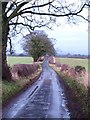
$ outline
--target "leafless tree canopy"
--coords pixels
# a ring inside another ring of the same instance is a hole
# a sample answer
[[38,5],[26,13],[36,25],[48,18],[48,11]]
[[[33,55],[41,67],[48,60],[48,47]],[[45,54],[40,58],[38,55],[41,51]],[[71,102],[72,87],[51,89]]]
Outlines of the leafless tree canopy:
[[[75,23],[76,21],[75,22],[76,17],[81,17],[87,21],[89,21],[88,16],[87,18],[83,15],[81,14],[84,9],[88,9],[90,6],[90,1],[86,0],[78,0],[78,2],[74,2],[73,0],[11,0],[8,2],[4,2],[2,6],[3,8],[3,16],[6,15],[10,26],[12,26],[11,28],[11,32],[13,27],[14,33],[17,31],[17,33],[21,31],[23,26],[26,27],[27,27],[28,30],[33,30],[37,27],[40,27],[38,28],[45,26],[51,29],[54,24],[57,24],[57,18],[65,17],[67,20],[67,21]],[[12,34],[13,37],[15,35],[13,34]]]

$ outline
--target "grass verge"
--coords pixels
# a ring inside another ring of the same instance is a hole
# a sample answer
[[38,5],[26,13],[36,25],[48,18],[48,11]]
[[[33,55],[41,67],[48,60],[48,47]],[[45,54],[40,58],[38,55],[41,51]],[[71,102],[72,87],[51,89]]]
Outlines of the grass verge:
[[56,66],[52,66],[50,65],[58,74],[59,75],[60,75],[62,79],[63,77],[63,81],[59,81],[63,84],[64,84],[64,88],[68,102],[68,105],[67,105],[69,109],[70,109],[72,113],[71,117],[74,118],[87,118],[88,116],[88,112],[89,114],[90,108],[89,103],[90,95],[88,95],[88,90],[86,90],[84,86],[79,83],[74,79],[73,78],[68,76],[61,72],[56,68],[54,67]]
[[31,86],[29,85],[31,85],[38,79],[40,75],[42,70],[40,66],[40,69],[30,76],[25,78],[20,78],[20,79],[15,81],[7,82],[3,80],[2,85],[2,103],[4,107],[8,102],[9,100],[10,102],[10,98],[11,99],[15,96],[19,94],[21,92],[29,87]]

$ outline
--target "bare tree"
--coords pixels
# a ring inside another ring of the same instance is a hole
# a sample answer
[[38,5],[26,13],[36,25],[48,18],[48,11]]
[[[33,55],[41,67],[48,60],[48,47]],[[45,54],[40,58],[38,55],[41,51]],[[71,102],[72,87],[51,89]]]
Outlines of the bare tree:
[[40,27],[38,28],[45,26],[51,29],[54,24],[57,24],[57,18],[65,17],[68,21],[73,21],[71,22],[75,23],[75,19],[73,18],[80,17],[84,19],[87,21],[89,21],[89,19],[84,17],[82,14],[80,14],[83,10],[89,8],[90,6],[90,1],[85,0],[82,4],[82,2],[79,2],[79,4],[71,3],[67,0],[29,0],[25,1],[23,0],[11,0],[6,2],[6,0],[5,1],[3,0],[1,4],[1,1],[0,4],[2,7],[2,77],[9,80],[11,79],[11,75],[9,69],[7,65],[6,56],[6,51],[8,35],[9,35],[11,32],[13,36],[14,35],[18,33],[21,33],[21,31],[23,28],[27,28],[30,31],[34,30],[36,27]]

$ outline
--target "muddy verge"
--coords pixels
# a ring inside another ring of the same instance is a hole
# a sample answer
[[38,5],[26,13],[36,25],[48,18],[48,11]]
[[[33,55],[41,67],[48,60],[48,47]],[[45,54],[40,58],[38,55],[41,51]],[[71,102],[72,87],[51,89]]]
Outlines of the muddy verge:
[[82,103],[82,99],[76,96],[76,95],[73,89],[70,88],[67,83],[66,80],[64,80],[58,73],[58,79],[59,79],[62,86],[65,92],[65,93],[67,100],[67,106],[70,111],[71,115],[70,114],[71,118],[78,119],[88,119],[88,113],[84,112]]
[[42,72],[41,73],[31,80],[30,81],[29,83],[28,83],[17,93],[8,100],[7,101],[2,103],[2,108],[6,107],[9,103],[15,99],[21,94],[23,94],[24,90],[25,91],[35,83],[39,78]]

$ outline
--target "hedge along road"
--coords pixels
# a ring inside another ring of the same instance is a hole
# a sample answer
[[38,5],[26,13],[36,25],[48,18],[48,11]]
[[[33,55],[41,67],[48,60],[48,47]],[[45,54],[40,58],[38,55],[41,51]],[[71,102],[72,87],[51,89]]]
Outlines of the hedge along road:
[[2,117],[5,118],[70,118],[70,113],[67,107],[66,106],[67,101],[65,97],[64,91],[61,86],[56,73],[53,69],[49,67],[48,60],[45,60],[42,66],[43,70],[41,75],[39,79],[29,88],[25,91],[19,96],[15,99],[3,109],[2,113]]

